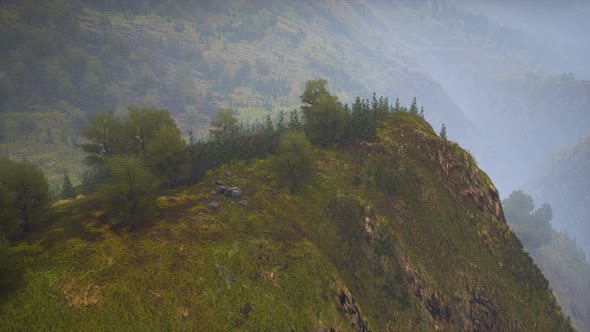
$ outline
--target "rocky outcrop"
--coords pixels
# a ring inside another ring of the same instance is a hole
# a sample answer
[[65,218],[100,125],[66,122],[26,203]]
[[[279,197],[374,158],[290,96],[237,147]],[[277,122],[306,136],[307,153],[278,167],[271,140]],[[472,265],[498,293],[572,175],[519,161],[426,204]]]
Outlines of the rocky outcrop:
[[341,287],[340,286],[337,290],[336,294],[338,301],[340,311],[350,318],[351,323],[354,330],[358,332],[362,332],[369,331],[368,324],[363,318],[361,314],[358,306],[349,291]]

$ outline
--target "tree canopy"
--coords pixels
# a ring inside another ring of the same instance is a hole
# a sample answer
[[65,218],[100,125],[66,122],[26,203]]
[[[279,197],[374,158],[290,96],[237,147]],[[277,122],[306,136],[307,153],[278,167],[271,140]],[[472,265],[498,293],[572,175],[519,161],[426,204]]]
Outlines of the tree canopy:
[[135,225],[148,220],[154,216],[156,208],[155,191],[157,184],[154,177],[141,157],[133,155],[120,155],[109,159],[108,166],[110,173],[109,182],[102,186],[101,192],[107,197],[113,216],[115,222],[131,225],[132,230]]
[[330,143],[340,139],[344,132],[345,120],[345,113],[339,101],[337,96],[333,96],[326,90],[327,80],[307,81],[305,90],[301,96],[301,100],[303,104],[301,107],[304,117],[306,131],[312,141],[320,143],[325,147]]
[[287,186],[292,194],[301,189],[312,180],[315,174],[315,158],[312,146],[303,133],[290,130],[282,135],[279,142],[279,152],[277,156],[274,160],[275,168],[277,172],[280,182]]
[[82,144],[82,148],[87,154],[86,160],[90,166],[96,169],[89,173],[88,181],[100,181],[105,175],[105,166],[110,158],[120,155],[131,155],[138,156],[146,160],[146,164],[150,169],[152,173],[163,179],[162,185],[173,186],[186,176],[188,159],[185,142],[183,140],[174,120],[167,110],[161,110],[145,108],[137,108],[129,106],[127,110],[127,116],[123,121],[114,117],[113,112],[100,112],[96,115],[89,117],[88,123],[82,130],[82,136],[86,139],[87,143]]
[[[13,161],[6,158],[0,158],[0,187],[5,187],[4,204],[10,204],[12,201],[13,206],[19,226],[26,232],[32,224],[40,222],[45,213],[49,199],[49,187],[46,179],[40,168],[32,164]],[[11,216],[4,216],[4,220],[10,220]],[[5,211],[4,213],[10,213]]]
[[550,205],[545,203],[540,207],[536,209],[532,196],[525,193],[521,190],[517,190],[512,192],[510,196],[503,201],[504,211],[507,219],[510,223],[512,229],[526,248],[533,249],[548,243],[551,239],[551,221],[553,217],[552,209]]

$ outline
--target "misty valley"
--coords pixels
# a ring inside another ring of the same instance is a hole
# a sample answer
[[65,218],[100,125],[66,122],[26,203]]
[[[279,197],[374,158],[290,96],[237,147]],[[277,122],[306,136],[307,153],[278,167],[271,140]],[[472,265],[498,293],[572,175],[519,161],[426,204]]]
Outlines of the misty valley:
[[199,0],[133,1],[53,0],[0,0],[0,331],[42,330],[353,331],[590,331],[590,54],[590,0],[548,1],[457,0],[335,1]]

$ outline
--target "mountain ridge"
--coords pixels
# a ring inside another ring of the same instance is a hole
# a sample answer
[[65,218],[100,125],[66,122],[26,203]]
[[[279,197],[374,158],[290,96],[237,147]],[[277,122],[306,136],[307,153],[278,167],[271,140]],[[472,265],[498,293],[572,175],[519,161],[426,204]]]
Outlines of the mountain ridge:
[[[124,228],[109,225],[110,212],[96,195],[53,207],[51,223],[17,243],[12,250],[22,259],[25,279],[24,286],[4,302],[0,322],[9,328],[61,327],[78,328],[195,328],[211,330],[246,329],[308,329],[368,330],[427,329],[536,329],[568,330],[546,281],[506,224],[497,192],[487,176],[475,166],[473,158],[456,144],[439,138],[427,122],[408,113],[390,114],[379,129],[377,141],[318,150],[318,174],[312,184],[294,196],[277,184],[270,159],[233,162],[208,173],[201,183],[160,193],[157,203],[160,212],[155,222],[147,223],[131,233]],[[214,182],[241,188],[242,196],[237,199],[211,193],[219,188]],[[30,318],[28,300],[42,305],[44,310]],[[212,201],[219,204],[214,210],[207,206]]]

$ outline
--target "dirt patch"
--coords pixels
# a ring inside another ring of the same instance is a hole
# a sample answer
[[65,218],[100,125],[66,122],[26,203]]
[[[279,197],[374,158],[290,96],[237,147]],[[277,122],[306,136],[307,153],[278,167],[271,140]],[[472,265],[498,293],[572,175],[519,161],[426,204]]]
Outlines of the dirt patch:
[[98,307],[101,303],[100,294],[102,286],[92,283],[83,282],[74,277],[70,277],[63,280],[56,285],[57,294],[56,294],[61,301],[65,302],[68,307],[76,309],[79,309],[83,307]]

